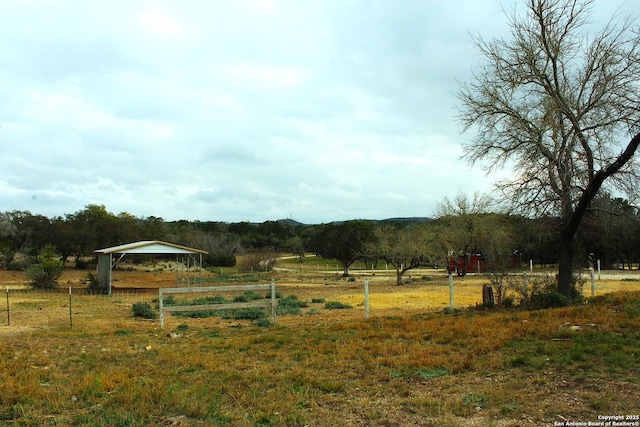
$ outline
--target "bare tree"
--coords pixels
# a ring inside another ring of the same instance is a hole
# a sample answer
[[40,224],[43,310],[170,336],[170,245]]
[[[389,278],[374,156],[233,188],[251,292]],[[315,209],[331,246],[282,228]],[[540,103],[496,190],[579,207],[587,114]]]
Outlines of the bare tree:
[[593,0],[526,0],[525,13],[515,11],[509,15],[511,38],[486,41],[479,37],[473,38],[484,60],[470,81],[462,84],[458,97],[461,101],[460,119],[466,131],[477,131],[475,138],[464,146],[465,156],[470,163],[487,162],[487,173],[508,164],[514,171],[512,178],[496,184],[504,198],[513,202],[514,208],[526,215],[553,215],[559,217],[561,246],[559,260],[558,291],[571,299],[574,250],[574,237],[586,211],[599,190],[621,191],[632,197],[638,182],[638,160],[634,157],[640,138],[640,39],[634,19],[618,14],[599,32],[590,35],[586,30],[592,16]]
[[383,225],[375,230],[376,240],[365,245],[365,253],[370,257],[376,259],[382,259],[393,266],[396,271],[396,285],[403,285],[403,277],[406,272],[410,270],[415,269],[431,261],[429,255],[429,247],[433,245],[437,240],[437,235],[430,233],[428,228],[423,224],[417,224],[406,227],[399,227],[391,225]]

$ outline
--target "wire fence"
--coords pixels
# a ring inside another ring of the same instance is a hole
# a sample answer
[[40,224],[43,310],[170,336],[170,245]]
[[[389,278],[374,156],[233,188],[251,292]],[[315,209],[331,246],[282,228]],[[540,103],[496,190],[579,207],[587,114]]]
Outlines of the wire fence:
[[79,314],[77,310],[90,305],[100,307],[102,312],[116,307],[127,306],[136,302],[151,302],[158,297],[158,290],[153,288],[126,288],[118,289],[110,295],[84,288],[60,287],[49,289],[35,289],[23,286],[13,287],[6,285],[2,290],[4,295],[0,304],[0,326],[28,326],[41,325],[56,322],[68,322],[69,327],[73,329],[74,319]]

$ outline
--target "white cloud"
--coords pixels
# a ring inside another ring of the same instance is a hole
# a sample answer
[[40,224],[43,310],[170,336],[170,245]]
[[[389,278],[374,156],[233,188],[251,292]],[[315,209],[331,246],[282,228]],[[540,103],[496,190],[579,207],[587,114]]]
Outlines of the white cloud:
[[506,28],[500,2],[454,1],[393,3],[385,1],[336,0],[303,2],[282,0],[172,2],[139,0],[103,3],[62,0],[58,2],[0,2],[0,151],[0,211],[17,209],[52,216],[75,212],[90,203],[104,204],[109,211],[177,219],[266,221],[290,216],[303,222],[430,215],[445,195],[488,189],[493,178],[459,160],[463,138],[454,116],[456,80],[466,80],[479,57],[469,41],[469,32],[492,36]]

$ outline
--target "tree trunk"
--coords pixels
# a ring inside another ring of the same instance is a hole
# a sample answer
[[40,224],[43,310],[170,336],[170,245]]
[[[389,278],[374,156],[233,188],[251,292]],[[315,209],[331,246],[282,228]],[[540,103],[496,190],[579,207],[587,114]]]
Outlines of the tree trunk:
[[405,271],[401,269],[396,269],[396,285],[403,285],[403,276]]
[[349,270],[350,264],[346,263],[343,263],[343,273],[342,277],[349,277]]
[[573,239],[568,239],[563,236],[560,246],[560,253],[558,265],[558,292],[566,296],[572,303],[572,283],[573,261],[574,254]]

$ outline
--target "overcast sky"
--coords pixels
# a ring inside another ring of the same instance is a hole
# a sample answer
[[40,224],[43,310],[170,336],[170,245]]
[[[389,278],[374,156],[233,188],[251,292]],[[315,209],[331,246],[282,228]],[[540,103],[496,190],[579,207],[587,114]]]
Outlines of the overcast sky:
[[[463,133],[455,117],[457,82],[468,80],[480,57],[470,41],[470,33],[489,38],[506,33],[507,25],[503,11],[514,8],[514,0],[322,1],[293,0],[185,1],[0,1],[0,211],[25,210],[51,217],[82,210],[88,204],[104,205],[112,213],[127,212],[140,217],[159,216],[166,220],[257,221],[291,218],[305,223],[431,215],[445,196],[489,190],[497,175],[487,176],[480,167],[470,168],[461,158],[461,142],[474,136]],[[605,22],[617,7],[638,15],[640,1],[597,1],[594,7]]]

